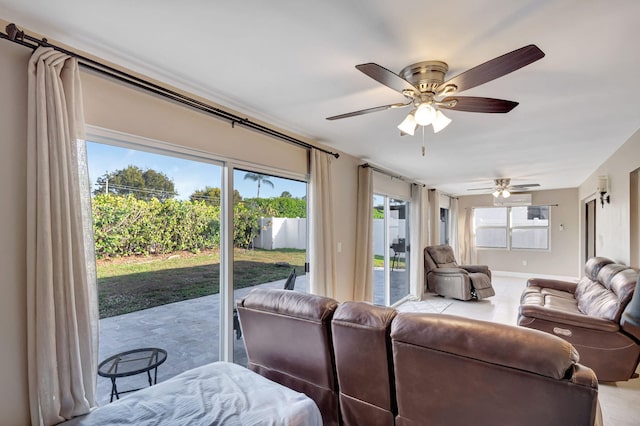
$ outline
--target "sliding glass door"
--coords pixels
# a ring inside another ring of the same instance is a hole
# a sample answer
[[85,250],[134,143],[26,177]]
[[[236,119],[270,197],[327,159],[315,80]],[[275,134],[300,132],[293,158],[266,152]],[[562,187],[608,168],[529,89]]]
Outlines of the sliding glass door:
[[409,230],[409,201],[392,198],[382,195],[375,194],[373,198],[374,212],[374,303],[379,305],[392,306],[409,295],[409,248],[408,242]]
[[[162,381],[188,369],[218,360],[220,341],[220,241],[221,163],[200,158],[141,147],[123,142],[121,146],[87,142],[89,172],[91,181],[100,316],[99,361],[120,353],[147,347],[154,347],[168,351],[167,361],[158,370],[158,380]],[[147,386],[145,374],[118,379],[118,386],[127,389]],[[97,399],[102,404],[109,401],[111,381],[99,376],[97,384]]]
[[[233,205],[234,231],[233,296],[234,304],[254,288],[271,288],[307,292],[308,290],[305,268],[307,252],[307,223],[306,182],[269,175],[248,170],[235,169],[233,173],[234,190]],[[236,311],[234,309],[233,340],[233,362],[243,365],[247,364],[247,358],[242,336],[242,332]]]

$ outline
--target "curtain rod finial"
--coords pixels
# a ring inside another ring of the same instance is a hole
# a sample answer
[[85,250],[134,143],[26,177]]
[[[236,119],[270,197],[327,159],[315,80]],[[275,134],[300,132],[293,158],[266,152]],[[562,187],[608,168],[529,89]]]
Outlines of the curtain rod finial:
[[6,31],[8,36],[11,41],[15,41],[17,39],[23,39],[24,37],[24,31],[19,30],[17,26],[13,23],[11,23],[6,26]]

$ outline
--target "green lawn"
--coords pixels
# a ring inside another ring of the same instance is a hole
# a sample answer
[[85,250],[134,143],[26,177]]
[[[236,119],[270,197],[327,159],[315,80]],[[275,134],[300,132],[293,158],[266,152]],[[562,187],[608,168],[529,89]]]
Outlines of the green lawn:
[[[219,289],[220,265],[219,250],[214,250],[195,254],[185,252],[167,256],[134,257],[99,260],[97,266],[100,318],[105,318],[165,304],[218,293]],[[294,266],[298,275],[304,275],[305,250],[282,249],[278,250],[255,250],[234,249],[234,288],[241,288],[286,278]]]
[[[384,257],[381,255],[374,255],[374,267],[384,267]],[[397,268],[400,269],[404,269],[405,267],[405,258],[399,258],[397,261],[397,265],[393,265]],[[393,259],[393,257],[392,256],[389,257],[390,267]]]

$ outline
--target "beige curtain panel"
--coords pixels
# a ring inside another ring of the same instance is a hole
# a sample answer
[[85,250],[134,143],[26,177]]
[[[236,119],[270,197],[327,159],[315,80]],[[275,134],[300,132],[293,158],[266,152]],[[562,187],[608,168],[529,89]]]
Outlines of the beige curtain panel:
[[358,301],[373,301],[373,288],[374,284],[373,275],[373,170],[369,167],[364,167],[358,166],[358,177],[356,227],[355,276],[353,300]]
[[51,49],[40,47],[33,53],[28,66],[27,234],[27,311],[29,394],[31,420],[33,425],[51,425],[87,412],[94,406],[97,368],[97,333],[98,321],[94,258],[84,137],[84,123],[81,88],[77,60]]
[[428,197],[429,191],[424,185],[416,184],[411,185],[411,205],[410,214],[412,227],[409,239],[411,248],[410,253],[410,272],[411,276],[410,283],[410,290],[411,294],[421,299],[425,292],[424,257],[423,252],[429,241],[429,204]]
[[467,208],[465,214],[464,231],[463,238],[461,242],[461,259],[460,257],[461,264],[472,265],[477,263],[477,257],[475,243],[475,239],[473,227],[473,209]]
[[311,158],[310,165],[311,171],[310,194],[310,227],[309,231],[310,261],[310,292],[314,294],[336,298],[336,282],[333,222],[333,204],[331,192],[331,156],[316,149],[311,149],[310,154]]
[[450,197],[449,218],[449,239],[450,245],[454,251],[454,255],[456,259],[460,259],[460,247],[458,225],[459,206],[459,202],[458,198],[454,197]]

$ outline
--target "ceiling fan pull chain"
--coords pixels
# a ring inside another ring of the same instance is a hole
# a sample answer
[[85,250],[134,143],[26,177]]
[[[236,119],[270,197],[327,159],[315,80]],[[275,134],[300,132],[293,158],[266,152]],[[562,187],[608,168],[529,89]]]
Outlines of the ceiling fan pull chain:
[[426,152],[425,143],[425,128],[424,126],[420,126],[422,127],[422,156],[424,157]]

